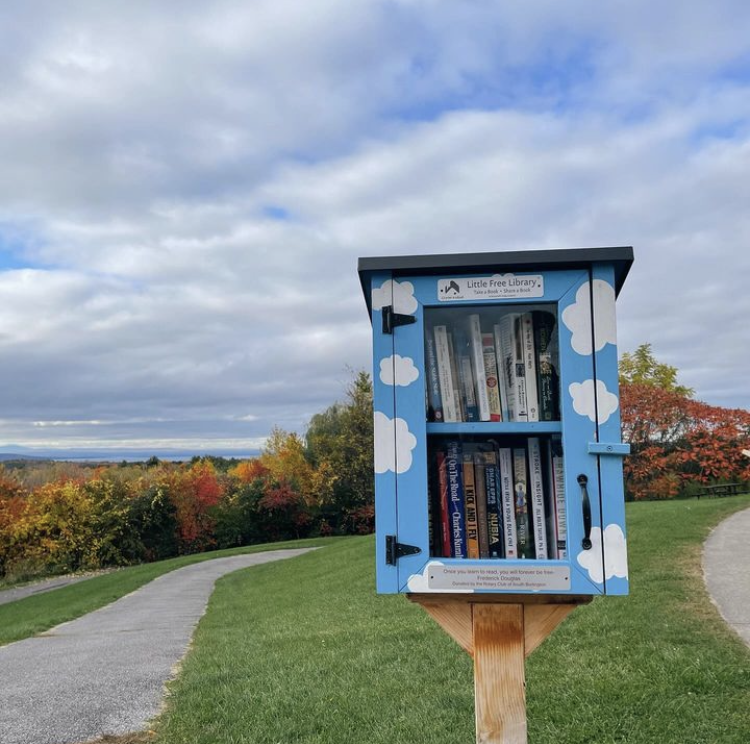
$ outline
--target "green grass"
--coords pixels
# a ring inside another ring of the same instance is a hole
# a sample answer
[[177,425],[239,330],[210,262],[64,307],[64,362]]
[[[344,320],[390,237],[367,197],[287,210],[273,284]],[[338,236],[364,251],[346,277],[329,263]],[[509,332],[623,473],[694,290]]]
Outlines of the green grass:
[[183,566],[214,558],[269,550],[312,546],[333,545],[340,538],[326,538],[268,544],[190,555],[153,563],[125,568],[71,585],[0,606],[0,645],[26,638],[47,630],[60,623],[69,621],[108,604],[137,589],[158,576]]
[[[470,659],[419,608],[400,597],[374,595],[372,538],[353,538],[288,562],[268,564],[228,575],[219,581],[178,680],[172,684],[167,709],[155,725],[157,744],[289,744],[395,744],[451,744],[474,741],[472,664]],[[635,504],[628,507],[632,595],[627,598],[603,598],[577,610],[527,662],[529,742],[536,744],[744,744],[750,741],[750,652],[724,624],[705,593],[700,568],[700,548],[711,527],[732,512],[750,505],[750,497],[726,499]]]

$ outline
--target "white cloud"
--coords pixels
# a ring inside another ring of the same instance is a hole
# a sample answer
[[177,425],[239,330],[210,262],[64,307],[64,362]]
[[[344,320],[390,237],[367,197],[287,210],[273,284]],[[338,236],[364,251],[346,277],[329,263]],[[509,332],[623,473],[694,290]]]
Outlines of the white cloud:
[[374,464],[375,473],[395,472],[400,474],[409,470],[412,463],[412,451],[417,443],[416,437],[409,431],[407,422],[400,418],[391,419],[383,413],[376,411],[374,415]]
[[[564,309],[561,318],[572,334],[571,344],[574,350],[581,355],[592,355],[591,288],[590,282],[586,282],[577,290],[575,302]],[[600,351],[608,343],[616,345],[615,295],[613,286],[603,280],[595,279],[593,283],[593,295],[595,312],[594,345],[593,351]]]
[[596,388],[593,380],[589,379],[581,383],[570,383],[569,392],[573,400],[574,410],[580,415],[588,417],[593,422],[597,422],[597,410],[599,424],[605,423],[613,413],[618,409],[619,403],[617,396],[607,390],[605,383],[600,380],[596,380]]
[[407,386],[418,379],[419,373],[413,361],[410,357],[404,357],[397,354],[380,360],[380,380],[387,385]]
[[[444,592],[442,589],[431,589],[428,584],[428,574],[435,566],[443,566],[444,563],[437,561],[429,561],[425,566],[422,572],[418,574],[414,574],[410,575],[407,584],[408,591],[413,593]],[[471,590],[459,589],[461,590],[451,590],[451,593],[472,593]]]
[[418,305],[414,295],[414,288],[411,282],[401,282],[394,280],[386,280],[381,287],[373,290],[372,295],[372,305],[374,310],[381,310],[384,306],[392,304],[395,312],[405,314],[411,314],[415,312]]
[[604,566],[602,562],[602,533],[600,527],[593,527],[591,533],[592,548],[588,550],[581,550],[577,557],[578,564],[588,572],[591,580],[598,584],[615,577],[622,578],[628,578],[626,538],[620,526],[616,524],[609,524],[604,531]]

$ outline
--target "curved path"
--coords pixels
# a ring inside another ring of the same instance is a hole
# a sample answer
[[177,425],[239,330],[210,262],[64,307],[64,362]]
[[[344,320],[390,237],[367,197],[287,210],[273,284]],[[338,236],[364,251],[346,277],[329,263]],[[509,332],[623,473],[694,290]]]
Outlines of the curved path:
[[86,741],[107,734],[121,734],[144,729],[148,720],[158,713],[164,693],[164,684],[172,675],[174,666],[184,656],[195,626],[204,612],[216,580],[225,574],[242,568],[299,555],[311,549],[292,549],[219,558],[187,566],[163,575],[136,591],[105,607],[73,621],[62,624],[36,637],[0,647],[0,743],[5,744],[64,744]]
[[57,577],[46,579],[21,586],[0,590],[0,605],[16,601],[31,596],[43,593],[72,584],[87,580],[94,577],[102,574],[111,572],[113,569],[91,572],[84,575],[72,575]]
[[705,579],[709,593],[724,619],[749,646],[750,643],[750,508],[729,517],[711,532],[704,546],[703,563]]

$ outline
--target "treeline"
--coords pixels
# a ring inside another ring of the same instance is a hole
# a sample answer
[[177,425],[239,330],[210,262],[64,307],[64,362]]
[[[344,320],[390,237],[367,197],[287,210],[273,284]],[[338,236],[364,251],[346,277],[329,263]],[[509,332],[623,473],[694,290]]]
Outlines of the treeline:
[[372,385],[368,374],[360,373],[353,378],[344,400],[312,418],[304,438],[275,428],[259,458],[238,462],[206,457],[180,464],[160,462],[154,458],[141,465],[109,465],[93,468],[67,464],[33,465],[23,469],[0,469],[0,577],[14,578],[151,561],[200,551],[318,535],[369,533],[374,528],[372,457]]

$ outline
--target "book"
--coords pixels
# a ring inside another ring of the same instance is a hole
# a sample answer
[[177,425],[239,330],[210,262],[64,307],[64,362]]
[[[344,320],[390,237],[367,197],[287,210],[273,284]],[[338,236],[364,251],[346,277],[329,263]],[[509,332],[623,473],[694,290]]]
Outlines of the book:
[[475,488],[475,478],[473,456],[470,452],[464,451],[462,455],[462,470],[465,508],[465,521],[467,552],[467,558],[480,558],[480,553],[478,529],[478,515],[477,494]]
[[544,560],[548,558],[547,530],[547,523],[544,499],[543,467],[540,441],[538,437],[529,437],[527,442],[528,452],[528,469],[529,473],[528,492],[533,530],[534,546],[536,559]]
[[528,422],[528,409],[527,392],[525,372],[526,368],[524,355],[523,340],[522,314],[512,314],[512,360],[514,395],[514,420],[520,422]]
[[479,314],[473,314],[468,317],[469,342],[471,350],[471,356],[475,379],[480,421],[491,421],[490,404],[488,394],[485,370],[484,351],[480,319]]
[[516,517],[518,558],[534,558],[534,548],[532,540],[531,527],[528,510],[527,489],[528,477],[527,479],[526,448],[513,448],[513,466],[514,496]]
[[448,331],[446,325],[435,325],[434,329],[436,358],[440,393],[443,406],[444,422],[460,422],[461,416],[459,402],[456,398],[453,374],[453,367],[451,360]]
[[495,334],[500,343],[496,342],[496,350],[499,356],[502,371],[501,375],[503,382],[508,413],[507,421],[516,421],[515,380],[514,354],[513,347],[513,314],[506,314],[500,318],[499,322],[495,327]]
[[489,535],[487,506],[486,487],[483,458],[479,457],[480,447],[476,445],[468,445],[464,448],[472,453],[474,465],[475,487],[477,502],[478,532],[480,558],[489,558]]
[[553,447],[552,450],[552,467],[555,511],[555,520],[557,547],[557,557],[563,559],[567,557],[567,528],[564,473],[563,460],[562,454]]
[[462,461],[460,445],[458,441],[449,441],[446,450],[446,464],[448,487],[448,497],[450,532],[451,558],[467,558],[467,547],[465,521],[464,493],[462,479]]
[[489,421],[498,422],[502,420],[502,411],[499,393],[497,364],[493,333],[482,334],[483,355],[484,369],[489,409]]
[[448,478],[445,452],[441,450],[437,450],[436,456],[438,475],[438,487],[439,537],[436,541],[436,552],[443,557],[451,557],[451,543],[450,510],[448,492]]
[[502,513],[504,556],[509,559],[518,558],[516,518],[514,504],[513,475],[513,463],[512,452],[510,448],[500,447],[498,451],[498,462],[500,477],[500,498]]
[[554,313],[543,311],[533,311],[534,340],[537,357],[537,385],[539,401],[539,421],[555,421],[560,419],[559,404],[559,353],[556,330],[556,319]]
[[524,375],[526,386],[527,414],[527,421],[532,422],[539,421],[539,408],[537,386],[537,371],[534,335],[533,315],[530,311],[521,315],[522,350],[524,363]]
[[461,390],[461,385],[459,375],[458,361],[455,349],[454,338],[452,331],[448,329],[447,335],[450,362],[454,397],[457,403],[458,415],[458,421],[462,422],[466,420]]
[[512,419],[509,407],[507,373],[503,359],[502,346],[502,336],[500,324],[494,324],[493,330],[498,376],[498,387],[501,404],[501,419],[504,421],[511,421]]
[[428,421],[443,422],[443,417],[442,400],[441,396],[434,333],[432,328],[426,325],[425,330],[425,353],[427,388],[427,415]]
[[454,348],[457,360],[457,368],[464,416],[464,420],[470,422],[479,421],[479,412],[477,402],[471,358],[471,350],[467,339],[460,329],[454,329]]
[[502,507],[500,497],[500,483],[496,451],[484,452],[484,463],[485,483],[487,503],[488,542],[489,558],[504,558],[504,547],[502,517]]

